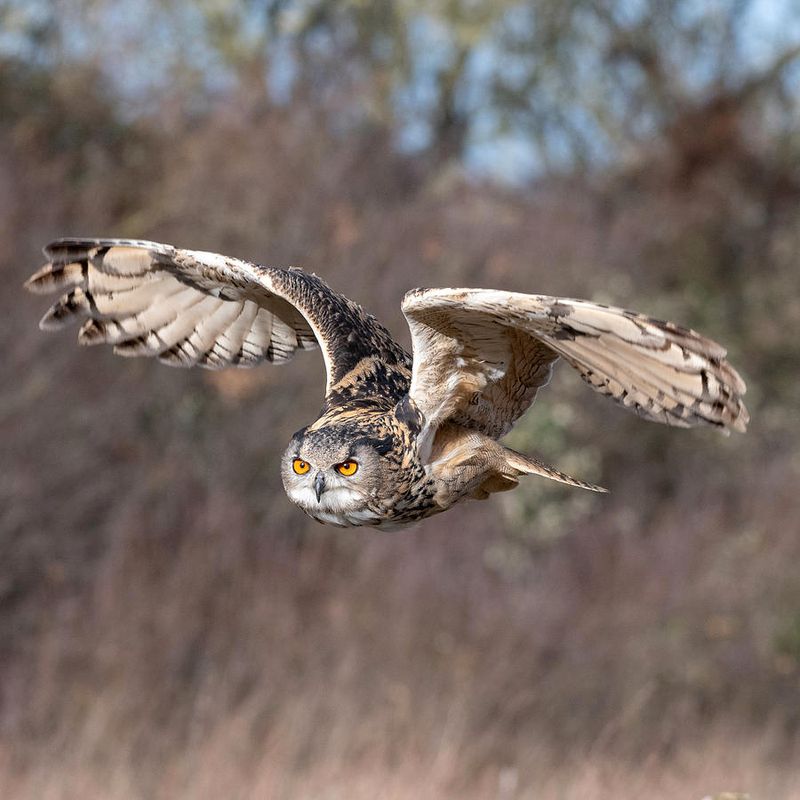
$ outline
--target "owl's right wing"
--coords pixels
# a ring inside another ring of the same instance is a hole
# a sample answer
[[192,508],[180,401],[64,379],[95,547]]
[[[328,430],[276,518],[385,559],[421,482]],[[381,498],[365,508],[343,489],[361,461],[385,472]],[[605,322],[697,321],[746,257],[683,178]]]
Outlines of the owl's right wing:
[[82,345],[111,344],[117,354],[128,356],[152,356],[169,365],[217,369],[230,366],[249,367],[264,362],[285,363],[295,352],[320,346],[327,371],[326,398],[364,358],[380,352],[388,361],[408,358],[383,327],[356,304],[331,289],[322,280],[301,270],[266,267],[213,253],[180,249],[170,245],[144,241],[113,239],[59,239],[44,248],[49,262],[28,280],[25,287],[36,293],[66,291],[39,322],[42,329],[58,329],[78,318],[84,321],[77,338]]

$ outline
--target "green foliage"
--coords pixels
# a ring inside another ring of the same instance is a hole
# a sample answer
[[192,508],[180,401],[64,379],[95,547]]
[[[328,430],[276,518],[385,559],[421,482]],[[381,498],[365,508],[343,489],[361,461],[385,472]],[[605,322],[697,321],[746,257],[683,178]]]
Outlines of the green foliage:
[[785,657],[791,660],[794,664],[796,668],[800,667],[800,610],[792,614],[787,616],[780,625],[774,637],[773,645],[774,651],[777,655]]
[[[537,551],[551,547],[562,537],[569,535],[579,521],[585,519],[599,503],[597,494],[587,491],[579,491],[548,480],[533,477],[524,480],[519,488],[498,498],[505,522],[506,540],[493,543],[487,555],[488,562],[499,567],[510,563],[517,570]],[[600,454],[596,445],[578,442],[572,433],[575,425],[575,409],[570,407],[562,389],[552,397],[539,403],[514,429],[506,439],[509,446],[522,452],[530,453],[574,476],[590,482],[600,480]]]

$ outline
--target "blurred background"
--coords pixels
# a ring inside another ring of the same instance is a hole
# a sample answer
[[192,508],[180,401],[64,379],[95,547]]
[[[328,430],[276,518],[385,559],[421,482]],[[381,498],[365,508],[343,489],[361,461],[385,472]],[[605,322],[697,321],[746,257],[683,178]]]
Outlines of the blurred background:
[[[199,0],[0,0],[0,446],[0,794],[4,798],[387,798],[698,798],[728,789],[761,798],[800,798],[800,192],[800,4],[794,0],[536,0]],[[399,299],[414,285],[477,286],[582,297],[628,306],[695,327],[724,344],[748,383],[752,426],[746,436],[669,429],[643,422],[591,392],[565,367],[510,437],[511,445],[612,490],[602,497],[531,478],[514,493],[463,506],[404,533],[328,529],[306,519],[284,496],[277,465],[287,439],[318,412],[324,380],[319,355],[300,355],[289,366],[225,372],[184,371],[78,348],[72,335],[44,335],[35,327],[48,302],[22,292],[21,281],[42,263],[41,246],[62,234],[149,238],[278,265],[304,265],[374,312],[408,345]]]

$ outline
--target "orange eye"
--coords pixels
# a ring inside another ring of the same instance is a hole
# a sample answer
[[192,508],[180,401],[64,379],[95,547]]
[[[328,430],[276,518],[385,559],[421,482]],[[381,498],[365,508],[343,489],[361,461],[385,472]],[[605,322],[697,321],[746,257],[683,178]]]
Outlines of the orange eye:
[[347,476],[352,476],[357,472],[358,468],[358,463],[352,460],[348,460],[337,465],[336,466],[337,471],[342,475]]
[[301,475],[307,473],[310,469],[310,464],[302,459],[297,458],[292,461],[293,471],[297,474]]

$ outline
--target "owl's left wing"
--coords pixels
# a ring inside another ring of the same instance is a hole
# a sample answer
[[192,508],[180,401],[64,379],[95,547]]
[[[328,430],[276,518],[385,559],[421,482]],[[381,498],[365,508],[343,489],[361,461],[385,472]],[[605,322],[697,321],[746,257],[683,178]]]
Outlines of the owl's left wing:
[[65,291],[40,322],[42,329],[59,328],[75,319],[84,320],[78,336],[80,344],[110,344],[119,355],[152,356],[169,365],[217,369],[230,366],[247,367],[264,362],[287,362],[295,351],[321,347],[327,373],[326,398],[364,358],[380,353],[388,360],[402,361],[408,357],[374,318],[315,276],[301,270],[267,267],[213,253],[181,249],[155,242],[112,239],[60,239],[44,248],[49,262],[28,280],[25,287],[37,293]]
[[749,416],[741,400],[746,385],[725,358],[723,347],[691,330],[629,311],[580,300],[479,289],[420,289],[407,293],[402,306],[412,334],[413,364],[410,396],[424,417],[425,431],[432,432],[448,420],[496,438],[504,434],[532,403],[539,388],[547,384],[554,362],[560,357],[576,368],[588,384],[647,419],[681,427],[703,424],[744,432]]

